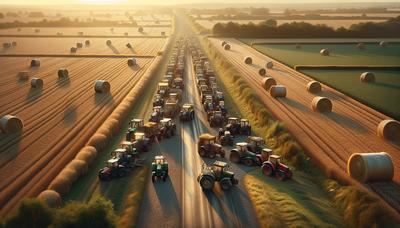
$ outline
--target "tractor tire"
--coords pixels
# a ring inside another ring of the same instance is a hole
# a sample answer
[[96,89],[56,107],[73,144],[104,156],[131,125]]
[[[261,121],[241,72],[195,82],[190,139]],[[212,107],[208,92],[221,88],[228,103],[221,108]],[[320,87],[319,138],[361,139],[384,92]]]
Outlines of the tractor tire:
[[253,160],[249,158],[245,158],[243,161],[243,163],[244,165],[249,167],[254,165],[254,161]]
[[220,153],[221,158],[225,158],[225,152],[221,152],[223,153]]
[[261,168],[262,168],[262,171],[265,176],[273,176],[274,172],[274,170],[271,164],[267,163],[265,164],[263,164]]
[[162,178],[162,179],[165,183],[167,176],[168,175],[163,175]]
[[215,152],[209,152],[208,156],[210,159],[214,159],[216,156]]
[[203,148],[200,148],[199,150],[199,154],[201,157],[205,157],[207,155],[207,151]]
[[123,170],[119,170],[118,173],[118,177],[123,177],[127,175],[127,171]]
[[154,184],[156,177],[153,173],[152,175],[152,181]]
[[290,170],[288,170],[285,175],[286,177],[286,179],[291,179],[293,175],[292,171]]
[[101,181],[111,181],[111,179],[112,179],[110,175],[104,175],[100,173],[99,174],[98,176]]
[[213,177],[208,175],[205,175],[201,176],[199,181],[200,185],[203,190],[209,190],[213,188],[215,182]]
[[276,178],[281,181],[284,181],[286,178],[286,176],[284,172],[280,170],[277,170],[275,173]]
[[227,191],[231,189],[232,185],[232,181],[228,178],[223,178],[220,182],[220,186],[222,190]]
[[239,163],[240,161],[240,156],[238,152],[236,151],[231,151],[230,158],[229,156],[230,161],[234,162],[235,163]]

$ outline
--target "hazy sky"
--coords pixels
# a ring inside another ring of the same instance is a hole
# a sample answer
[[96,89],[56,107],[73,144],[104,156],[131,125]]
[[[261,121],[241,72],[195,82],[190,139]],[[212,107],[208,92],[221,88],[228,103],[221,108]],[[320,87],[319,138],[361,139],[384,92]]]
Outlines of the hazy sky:
[[0,4],[11,4],[34,5],[41,5],[48,4],[46,5],[63,4],[111,4],[115,3],[132,4],[142,5],[155,4],[161,4],[165,5],[169,4],[202,3],[242,3],[242,4],[247,2],[256,3],[273,3],[277,4],[288,3],[296,3],[309,2],[313,3],[320,2],[326,3],[349,2],[400,2],[400,0],[0,0]]

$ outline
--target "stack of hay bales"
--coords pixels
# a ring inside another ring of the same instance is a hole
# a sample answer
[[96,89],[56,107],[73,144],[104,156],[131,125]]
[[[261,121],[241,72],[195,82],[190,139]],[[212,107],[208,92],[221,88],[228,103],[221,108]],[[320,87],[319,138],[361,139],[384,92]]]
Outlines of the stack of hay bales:
[[314,93],[315,94],[321,92],[321,90],[322,88],[320,83],[316,81],[310,81],[307,85],[307,89],[310,93]]
[[276,82],[274,78],[270,77],[266,77],[265,79],[264,77],[261,83],[261,84],[266,91],[269,91],[271,87],[271,86],[275,86],[276,84]]
[[385,152],[380,152],[376,153],[356,153],[352,154],[348,160],[347,165],[347,171],[350,176],[357,180],[361,182],[373,182],[392,181],[394,174],[394,168],[392,160],[390,155]]
[[29,71],[20,71],[18,74],[18,79],[21,81],[25,81],[29,79]]
[[76,45],[77,48],[82,48],[83,46],[84,45],[80,42],[77,42]]
[[272,85],[269,90],[270,95],[274,98],[281,97],[286,97],[287,91],[286,92],[286,87],[282,85]]
[[31,86],[32,88],[36,88],[39,89],[43,87],[43,83],[44,84],[42,79],[34,77],[35,78],[32,78],[31,82]]
[[387,47],[388,43],[385,41],[380,41],[379,43],[379,47],[383,47],[381,48]]
[[227,43],[223,46],[224,50],[230,50],[231,48],[230,44]]
[[128,66],[133,67],[131,66],[136,66],[137,64],[136,59],[132,57],[133,58],[130,58],[127,60]]
[[111,40],[107,40],[106,43],[107,46],[110,46],[112,44]]
[[329,56],[330,54],[329,50],[325,49],[321,49],[320,52],[321,55],[325,56]]
[[106,93],[110,92],[110,83],[108,81],[104,80],[96,80],[95,83],[94,87],[95,91],[95,92],[100,93]]
[[361,42],[362,43],[358,43],[357,46],[358,49],[365,49],[365,44]]
[[129,42],[128,44],[127,42],[126,47],[131,48],[132,48],[132,46]]
[[15,116],[11,115],[4,115],[0,120],[0,130],[4,133],[8,134],[9,133],[18,133],[22,131],[23,129],[23,124],[22,120]]
[[272,69],[273,67],[273,62],[269,61],[268,61],[265,66],[266,66],[267,69]]
[[62,206],[62,203],[60,194],[58,192],[51,190],[45,190],[38,195],[37,199],[38,199],[48,205],[49,207],[54,208],[58,208]]
[[331,112],[332,110],[332,105],[333,107],[331,100],[325,97],[315,97],[312,101],[312,109],[315,111],[323,113],[326,112]]
[[143,33],[144,30],[143,27],[139,27],[138,30],[138,32]]
[[70,52],[72,53],[76,53],[77,52],[77,48],[75,47],[71,47]]
[[374,83],[375,81],[375,77],[374,73],[370,72],[365,72],[361,74],[360,77],[360,81],[366,83]]
[[246,64],[252,64],[252,58],[250,56],[246,56],[248,57],[245,57],[244,62]]
[[395,120],[389,119],[388,119],[380,122],[378,126],[377,131],[378,136],[384,139],[400,142],[400,122]]
[[86,46],[89,46],[90,44],[90,40],[86,40],[85,43]]
[[60,68],[58,71],[58,77],[61,78],[67,78],[69,77],[69,73],[67,69],[65,68]]
[[266,69],[262,68],[260,68],[258,72],[260,74],[258,75],[265,76],[266,74]]
[[30,65],[32,67],[39,67],[40,65],[40,60],[38,59],[32,59]]

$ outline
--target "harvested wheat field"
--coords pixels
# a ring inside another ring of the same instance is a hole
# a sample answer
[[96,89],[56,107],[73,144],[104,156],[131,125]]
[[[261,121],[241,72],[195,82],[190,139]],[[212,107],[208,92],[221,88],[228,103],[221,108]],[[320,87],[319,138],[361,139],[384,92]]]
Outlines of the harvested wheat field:
[[[25,38],[17,37],[0,37],[0,43],[9,42],[13,41],[17,42],[17,46],[9,48],[0,48],[0,55],[15,54],[25,54],[29,55],[40,54],[72,54],[76,55],[83,54],[87,55],[94,54],[121,54],[144,55],[156,55],[159,50],[164,46],[168,38],[82,38],[43,38],[23,37]],[[82,43],[82,48],[77,48],[76,53],[71,53],[71,47],[77,47],[77,43]],[[112,41],[110,45],[105,44],[108,40]],[[90,41],[89,45],[84,44],[86,41]],[[131,47],[126,47],[129,42]]]
[[[40,67],[30,68],[31,58],[21,57],[1,57],[0,72],[0,114],[13,114],[23,121],[24,125],[22,134],[0,134],[0,192],[0,214],[4,215],[10,212],[22,197],[31,197],[36,196],[47,187],[49,183],[79,151],[97,129],[124,98],[136,86],[151,64],[154,58],[137,58],[138,67],[129,67],[125,58],[40,58]],[[105,80],[111,84],[110,92],[101,93],[95,92],[95,80]],[[31,88],[30,79],[36,77],[43,80],[43,88]],[[20,71],[28,71],[28,80],[20,80],[16,77]],[[61,68],[66,68],[68,72],[57,72]]]
[[[220,46],[222,39],[210,38],[211,43],[233,64],[254,90],[264,104],[276,117],[282,121],[315,161],[325,168],[326,173],[340,180],[355,183],[346,173],[348,159],[353,153],[386,152],[391,155],[394,166],[395,174],[392,182],[364,185],[368,188],[372,188],[393,207],[400,211],[400,143],[395,143],[379,138],[377,134],[377,129],[380,121],[391,118],[370,108],[325,85],[322,86],[322,91],[318,95],[307,92],[307,85],[312,79],[260,53],[249,46],[235,39],[223,39],[231,45],[231,51],[226,51]],[[274,78],[277,84],[284,85],[287,90],[286,98],[272,98],[260,83],[263,77],[258,74],[259,68],[265,65],[266,61],[274,61],[274,68],[268,71],[268,75]],[[333,104],[332,112],[322,113],[312,111],[311,103],[315,96],[321,96],[329,98]],[[243,58],[250,55],[254,62],[249,65],[243,64]]]

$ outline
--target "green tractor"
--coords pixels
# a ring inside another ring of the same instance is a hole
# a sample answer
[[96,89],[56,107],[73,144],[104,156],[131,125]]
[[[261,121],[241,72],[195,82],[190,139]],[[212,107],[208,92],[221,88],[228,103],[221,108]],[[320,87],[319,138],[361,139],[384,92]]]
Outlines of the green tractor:
[[238,180],[234,177],[234,173],[226,169],[229,168],[229,167],[227,163],[220,161],[215,161],[212,166],[208,167],[207,165],[203,163],[202,172],[198,175],[197,180],[203,190],[211,190],[214,186],[215,182],[219,182],[221,189],[225,191],[230,190],[233,185],[237,185],[238,184]]
[[155,158],[153,162],[152,163],[152,182],[153,182],[157,179],[161,179],[164,181],[165,181],[169,174],[168,173],[168,163],[164,157],[165,156],[155,156]]
[[247,166],[260,165],[261,162],[259,156],[258,156],[254,153],[248,150],[248,143],[244,142],[238,142],[240,143],[236,143],[236,148],[231,150],[230,155],[230,161],[234,162],[235,163],[242,163]]
[[123,141],[120,145],[120,147],[115,150],[111,153],[111,157],[119,159],[118,162],[118,163],[123,165],[127,167],[134,167],[134,163],[138,158],[139,160],[139,154],[136,148],[134,148],[133,143],[128,141]]
[[258,153],[257,154],[261,153],[263,149],[268,148],[265,145],[264,139],[262,137],[254,136],[249,136],[246,140],[246,141],[248,144],[247,146],[248,150],[254,153]]
[[142,131],[144,127],[144,123],[143,119],[132,119],[129,123],[129,127],[126,133],[126,141],[131,141],[134,136],[135,132],[140,131]]

